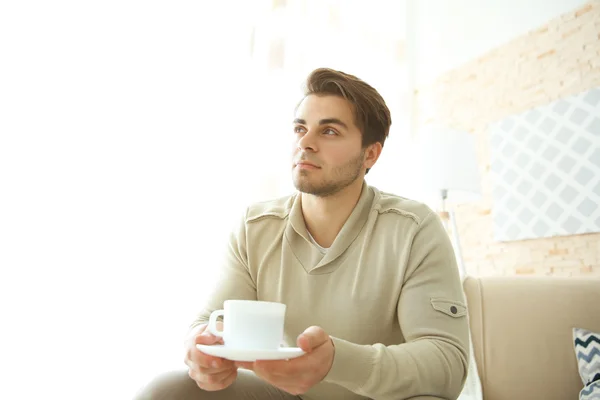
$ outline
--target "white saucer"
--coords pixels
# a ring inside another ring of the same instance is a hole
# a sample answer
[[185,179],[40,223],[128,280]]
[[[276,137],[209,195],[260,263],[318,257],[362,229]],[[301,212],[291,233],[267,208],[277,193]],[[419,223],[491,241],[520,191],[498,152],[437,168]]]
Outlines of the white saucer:
[[241,349],[229,348],[223,345],[205,345],[197,344],[196,347],[201,351],[206,354],[234,361],[252,362],[258,360],[280,360],[296,358],[304,354],[302,349],[295,347],[282,347],[276,350],[263,350]]

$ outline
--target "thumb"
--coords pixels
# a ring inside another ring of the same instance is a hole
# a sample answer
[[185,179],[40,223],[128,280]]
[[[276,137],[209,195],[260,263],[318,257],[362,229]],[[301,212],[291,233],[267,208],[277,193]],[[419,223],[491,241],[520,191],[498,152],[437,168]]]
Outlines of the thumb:
[[205,331],[195,337],[195,344],[212,345],[216,343],[221,341],[221,337],[216,336],[212,334],[207,330],[205,330]]
[[301,348],[303,351],[308,352],[325,343],[330,339],[328,334],[320,327],[316,326],[311,326],[304,331],[297,339],[297,346]]
[[[210,345],[217,343],[223,343],[222,337],[217,336],[212,334],[208,329],[208,325],[204,325],[195,337],[195,344]],[[218,321],[216,325],[217,330],[221,332],[223,331],[223,325],[222,321]]]

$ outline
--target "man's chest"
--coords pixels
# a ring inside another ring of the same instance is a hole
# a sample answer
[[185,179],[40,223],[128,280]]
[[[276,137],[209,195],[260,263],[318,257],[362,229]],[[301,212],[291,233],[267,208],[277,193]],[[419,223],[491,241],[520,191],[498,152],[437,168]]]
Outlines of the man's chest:
[[351,246],[336,259],[319,268],[306,264],[306,259],[319,264],[322,256],[315,247],[314,253],[302,257],[283,239],[278,245],[262,252],[260,257],[248,260],[253,264],[249,265],[256,285],[258,300],[283,302],[287,305],[286,320],[286,336],[294,337],[310,326],[315,325],[323,327],[330,335],[339,337],[358,343],[368,343],[379,338],[397,322],[396,309],[403,278],[403,268],[397,255],[390,251],[383,252],[381,247],[358,242]]

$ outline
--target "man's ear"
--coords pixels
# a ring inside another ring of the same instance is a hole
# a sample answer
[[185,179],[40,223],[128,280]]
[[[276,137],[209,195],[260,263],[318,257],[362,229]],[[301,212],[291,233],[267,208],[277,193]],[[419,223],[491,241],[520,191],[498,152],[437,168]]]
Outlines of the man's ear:
[[365,151],[365,157],[364,166],[368,169],[372,168],[378,159],[382,151],[382,146],[380,142],[375,142],[367,147]]

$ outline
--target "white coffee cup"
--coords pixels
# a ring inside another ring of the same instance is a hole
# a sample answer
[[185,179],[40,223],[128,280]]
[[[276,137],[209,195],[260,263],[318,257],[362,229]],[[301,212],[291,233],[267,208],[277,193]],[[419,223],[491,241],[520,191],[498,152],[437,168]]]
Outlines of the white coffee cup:
[[[223,338],[225,346],[232,348],[243,349],[272,350],[280,348],[283,338],[286,305],[281,303],[261,301],[235,300],[225,300],[224,309],[212,311],[207,328],[209,332],[216,336]],[[217,330],[217,319],[220,315],[224,317],[223,331]]]

